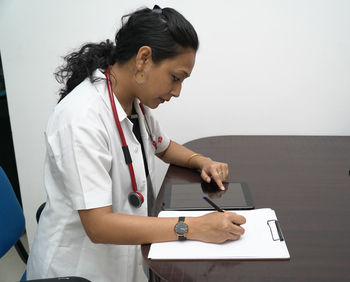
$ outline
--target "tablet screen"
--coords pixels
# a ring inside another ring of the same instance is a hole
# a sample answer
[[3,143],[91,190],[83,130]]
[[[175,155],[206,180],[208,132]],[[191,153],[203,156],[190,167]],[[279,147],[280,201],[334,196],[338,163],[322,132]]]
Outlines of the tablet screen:
[[172,184],[165,193],[164,210],[209,210],[214,208],[202,199],[202,195],[206,195],[216,204],[223,209],[250,209],[254,208],[251,197],[246,184],[244,183],[224,183],[225,190],[221,191],[215,184],[201,183]]

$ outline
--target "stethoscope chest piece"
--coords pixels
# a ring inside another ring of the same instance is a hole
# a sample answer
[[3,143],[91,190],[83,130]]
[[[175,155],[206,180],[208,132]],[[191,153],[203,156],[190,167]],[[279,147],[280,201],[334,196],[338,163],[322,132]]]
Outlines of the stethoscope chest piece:
[[141,207],[142,203],[144,202],[144,198],[142,194],[141,193],[136,191],[135,193],[134,191],[129,193],[128,198],[129,203],[134,207],[137,208]]

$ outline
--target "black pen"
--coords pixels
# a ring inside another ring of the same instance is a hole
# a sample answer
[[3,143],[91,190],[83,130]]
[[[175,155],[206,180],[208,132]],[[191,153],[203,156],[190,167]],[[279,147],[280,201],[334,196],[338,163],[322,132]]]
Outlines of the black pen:
[[204,195],[201,197],[205,200],[214,208],[219,212],[224,212],[224,210],[223,210],[208,198],[208,197]]

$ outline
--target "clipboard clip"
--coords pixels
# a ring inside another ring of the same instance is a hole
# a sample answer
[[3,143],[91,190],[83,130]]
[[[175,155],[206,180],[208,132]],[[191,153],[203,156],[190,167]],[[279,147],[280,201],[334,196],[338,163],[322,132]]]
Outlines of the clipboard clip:
[[271,234],[273,242],[274,241],[284,241],[284,236],[282,232],[282,230],[278,221],[279,220],[269,220],[268,219],[267,224],[269,227]]

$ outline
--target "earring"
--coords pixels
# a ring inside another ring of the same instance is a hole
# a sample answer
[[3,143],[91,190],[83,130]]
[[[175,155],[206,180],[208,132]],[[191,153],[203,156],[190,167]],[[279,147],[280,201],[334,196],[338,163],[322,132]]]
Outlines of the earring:
[[137,69],[134,74],[134,78],[137,84],[141,85],[145,83],[146,82],[148,78],[148,74],[146,70],[142,70],[140,73]]

